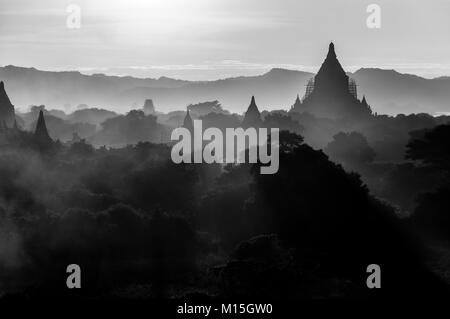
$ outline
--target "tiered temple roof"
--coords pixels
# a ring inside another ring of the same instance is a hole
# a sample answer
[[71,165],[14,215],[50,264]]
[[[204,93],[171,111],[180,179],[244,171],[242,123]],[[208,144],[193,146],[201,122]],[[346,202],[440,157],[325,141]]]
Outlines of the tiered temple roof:
[[334,44],[330,43],[327,55],[314,79],[309,81],[304,99],[301,103],[296,102],[290,111],[299,113],[308,112],[318,117],[335,119],[344,118],[359,118],[371,115],[371,110],[367,103],[357,100],[356,82],[348,77],[336,56]]

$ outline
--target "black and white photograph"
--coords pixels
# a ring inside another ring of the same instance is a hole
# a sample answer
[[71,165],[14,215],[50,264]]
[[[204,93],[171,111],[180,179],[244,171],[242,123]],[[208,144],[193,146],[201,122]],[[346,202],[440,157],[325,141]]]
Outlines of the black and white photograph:
[[76,305],[100,304],[107,309],[140,307],[147,318],[268,317],[301,318],[305,313],[300,305],[364,303],[372,308],[384,303],[450,300],[450,0],[189,0],[0,0],[0,304],[26,308],[25,304]]

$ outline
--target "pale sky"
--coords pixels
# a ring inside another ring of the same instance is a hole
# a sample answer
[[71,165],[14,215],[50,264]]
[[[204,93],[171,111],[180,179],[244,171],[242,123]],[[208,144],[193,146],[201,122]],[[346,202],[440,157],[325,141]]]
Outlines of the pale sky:
[[[341,62],[349,72],[362,67],[375,67],[395,69],[403,73],[412,73],[427,77],[450,76],[450,0],[340,0],[307,0],[70,0],[0,0],[0,66],[13,65],[49,70],[79,70],[85,73],[101,73],[152,77],[167,76],[185,79],[214,79],[232,76],[262,74],[274,66],[315,72],[325,56],[329,41],[333,40]],[[366,8],[371,2],[381,6],[381,29],[368,29]],[[81,8],[81,29],[69,29],[66,25],[68,5],[74,3]]]

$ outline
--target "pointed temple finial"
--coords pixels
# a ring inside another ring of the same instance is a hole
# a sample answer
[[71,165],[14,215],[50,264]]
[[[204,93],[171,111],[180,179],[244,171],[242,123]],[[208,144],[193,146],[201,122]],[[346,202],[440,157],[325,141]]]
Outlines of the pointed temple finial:
[[35,135],[39,140],[44,141],[51,141],[51,139],[48,133],[43,112],[43,110],[40,110],[38,119],[35,131]]
[[361,102],[363,105],[367,105],[368,104],[366,100],[365,95],[363,95],[363,98]]
[[245,113],[243,123],[243,127],[247,128],[250,127],[258,127],[260,126],[262,121],[260,112],[256,104],[254,95],[252,96],[250,105]]
[[14,107],[11,102],[7,94],[5,89],[5,85],[4,81],[0,81],[0,120],[3,120],[10,127],[14,126],[13,125],[13,121],[15,116],[14,111]]
[[190,115],[190,111],[188,107],[187,110],[186,115],[183,122],[183,127],[188,129],[188,130],[192,132],[193,128],[193,121],[191,116]]
[[291,110],[298,109],[302,106],[302,104],[298,93],[294,103],[291,107]]
[[335,48],[333,42],[331,42],[330,41],[329,48],[328,52],[327,57],[336,57]]
[[247,112],[250,110],[252,110],[252,112],[257,111],[259,114],[259,110],[254,96],[252,96],[250,104],[247,110]]

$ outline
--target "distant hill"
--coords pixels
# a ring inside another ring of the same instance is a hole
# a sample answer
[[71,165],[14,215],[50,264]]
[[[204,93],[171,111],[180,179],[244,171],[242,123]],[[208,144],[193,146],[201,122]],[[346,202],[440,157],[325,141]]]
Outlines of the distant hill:
[[72,113],[67,116],[67,120],[71,123],[86,123],[96,125],[98,125],[102,123],[106,120],[117,116],[118,115],[114,112],[102,109],[91,108],[89,109],[78,110]]
[[313,76],[313,74],[305,72],[280,69],[274,69],[267,73],[259,76],[229,78],[221,80],[202,82],[191,82],[181,87],[174,89],[157,89],[141,87],[130,89],[123,92],[123,98],[127,100],[135,99],[142,100],[147,96],[151,96],[155,104],[155,109],[163,111],[165,106],[171,110],[184,108],[189,104],[193,104],[206,101],[218,100],[222,105],[224,109],[241,114],[247,109],[251,96],[255,95],[258,106],[262,109],[277,109],[290,107],[294,102],[297,94],[303,91],[307,80]]
[[[12,66],[0,67],[0,80],[5,81],[5,88],[13,104],[23,110],[30,105],[46,105],[48,109],[64,109],[64,105],[69,104],[73,107],[82,104],[124,113],[133,108],[141,107],[146,99],[153,99],[156,111],[165,112],[185,109],[187,105],[201,102],[218,100],[225,109],[240,114],[244,112],[249,103],[251,95],[255,95],[260,110],[288,109],[294,102],[297,94],[303,96],[306,83],[313,75],[312,73],[282,69],[274,69],[260,76],[238,77],[212,81],[193,82],[162,77],[158,79],[141,79],[130,77],[109,76],[100,74],[88,76],[77,72],[50,72]],[[433,79],[425,79],[414,75],[402,74],[392,70],[368,69],[361,69],[349,75],[357,81],[359,96],[365,95],[374,112],[390,114],[426,112],[432,114],[450,112],[450,77],[444,77]]]
[[[118,99],[123,91],[136,87],[159,88],[176,88],[185,85],[186,81],[170,79],[165,77],[158,79],[141,79],[130,77],[107,76],[102,74],[86,75],[74,71],[66,72],[57,72],[41,71],[34,68],[27,68],[12,66],[0,67],[0,79],[5,79],[5,88],[13,103],[17,107],[24,109],[31,105],[46,105],[47,110],[55,108],[63,109],[65,104],[71,104],[73,109],[80,104],[86,104],[90,107],[96,107],[125,112],[130,109],[133,101],[122,103]],[[143,105],[143,101],[137,101],[139,105]]]
[[450,112],[450,77],[442,77],[434,79],[427,79],[414,75],[399,73],[393,70],[371,69],[362,68],[350,76],[357,81],[359,93],[366,95],[369,104],[373,106],[374,111],[381,113],[391,114],[406,113],[429,113],[433,115],[440,113]]

